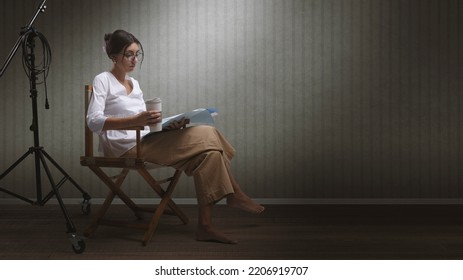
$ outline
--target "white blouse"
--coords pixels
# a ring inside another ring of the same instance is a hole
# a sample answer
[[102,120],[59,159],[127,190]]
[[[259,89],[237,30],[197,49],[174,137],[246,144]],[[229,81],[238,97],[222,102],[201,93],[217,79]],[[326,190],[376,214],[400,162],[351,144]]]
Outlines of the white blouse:
[[[136,141],[136,132],[128,130],[103,130],[104,123],[108,117],[126,117],[134,115],[146,110],[146,106],[143,98],[143,94],[139,86],[138,81],[131,77],[125,76],[133,84],[133,89],[131,93],[127,95],[126,88],[109,72],[103,72],[95,77],[93,84],[93,93],[90,100],[87,116],[87,123],[90,129],[99,135],[99,151],[106,156],[110,156],[119,157],[134,146]],[[145,130],[140,132],[142,137],[149,132],[149,128],[145,126]]]

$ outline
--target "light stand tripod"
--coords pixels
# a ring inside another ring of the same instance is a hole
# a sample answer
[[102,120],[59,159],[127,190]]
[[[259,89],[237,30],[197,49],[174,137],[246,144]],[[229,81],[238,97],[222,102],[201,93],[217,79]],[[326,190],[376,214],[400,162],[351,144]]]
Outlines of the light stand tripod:
[[[37,91],[36,87],[38,70],[36,70],[34,49],[36,37],[45,38],[31,27],[40,12],[44,12],[46,8],[45,4],[46,0],[44,0],[29,23],[22,32],[0,72],[0,77],[2,76],[6,68],[19,47],[22,44],[25,55],[27,52],[27,61],[23,61],[29,71],[28,75],[30,80],[30,96],[32,100],[32,109],[33,117],[32,124],[30,128],[34,135],[34,146],[29,148],[29,150],[0,175],[0,181],[7,175],[17,166],[30,155],[34,154],[35,166],[36,192],[37,196],[35,201],[0,187],[0,191],[20,199],[34,205],[44,206],[54,195],[57,199],[66,221],[68,238],[71,241],[74,252],[81,253],[85,250],[85,243],[81,238],[76,235],[76,229],[65,207],[61,196],[59,190],[64,183],[68,180],[83,194],[82,210],[84,214],[88,214],[90,210],[90,195],[84,191],[44,149],[40,144],[39,139],[38,113],[37,110]],[[41,165],[42,164],[51,186],[52,190],[43,198],[42,191]],[[63,177],[56,185],[46,161],[47,160],[52,163],[55,168],[60,171]]]

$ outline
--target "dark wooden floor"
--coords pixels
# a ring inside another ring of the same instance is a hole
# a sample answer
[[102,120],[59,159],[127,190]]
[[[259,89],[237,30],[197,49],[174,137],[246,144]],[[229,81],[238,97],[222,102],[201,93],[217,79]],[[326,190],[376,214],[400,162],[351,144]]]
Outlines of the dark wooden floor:
[[[183,225],[174,217],[164,216],[152,241],[146,246],[141,246],[142,231],[101,226],[93,237],[85,240],[87,250],[82,254],[75,254],[67,237],[65,221],[58,205],[34,206],[23,204],[16,205],[0,205],[0,259],[305,259],[334,260],[353,259],[361,260],[370,259],[378,260],[389,259],[463,259],[463,205],[267,205],[265,213],[258,215],[253,215],[219,205],[215,212],[215,222],[222,230],[241,241],[236,245],[227,245],[215,243],[195,242],[194,237],[196,218],[196,206],[188,205],[182,207],[191,219],[190,225]],[[93,216],[82,216],[79,205],[68,205],[67,210],[81,235]],[[133,217],[124,206],[119,205],[111,212],[111,216],[124,217]],[[92,213],[96,212],[98,205],[92,205]]]

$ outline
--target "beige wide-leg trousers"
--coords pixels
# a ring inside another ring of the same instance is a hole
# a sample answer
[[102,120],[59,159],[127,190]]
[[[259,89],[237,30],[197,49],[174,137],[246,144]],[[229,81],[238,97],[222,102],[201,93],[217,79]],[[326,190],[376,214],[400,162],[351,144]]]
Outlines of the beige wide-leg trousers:
[[[142,156],[147,162],[151,162],[159,165],[170,166],[183,171],[189,176],[193,176],[194,178],[198,204],[203,205],[217,202],[226,195],[234,192],[232,182],[230,179],[230,160],[234,156],[235,150],[218,130],[211,126],[194,126],[184,129],[156,133],[143,138],[141,145]],[[123,156],[128,156],[136,154],[133,148]]]

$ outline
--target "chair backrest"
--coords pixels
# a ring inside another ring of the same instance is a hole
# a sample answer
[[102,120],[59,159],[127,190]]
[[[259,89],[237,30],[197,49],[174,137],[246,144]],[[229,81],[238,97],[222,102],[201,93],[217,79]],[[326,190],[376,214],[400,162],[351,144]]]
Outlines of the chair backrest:
[[86,118],[88,110],[88,108],[91,96],[93,89],[91,85],[85,85],[85,95],[84,99],[85,113],[84,119],[85,127],[85,156],[88,157],[93,157],[93,133],[89,128],[87,124]]

